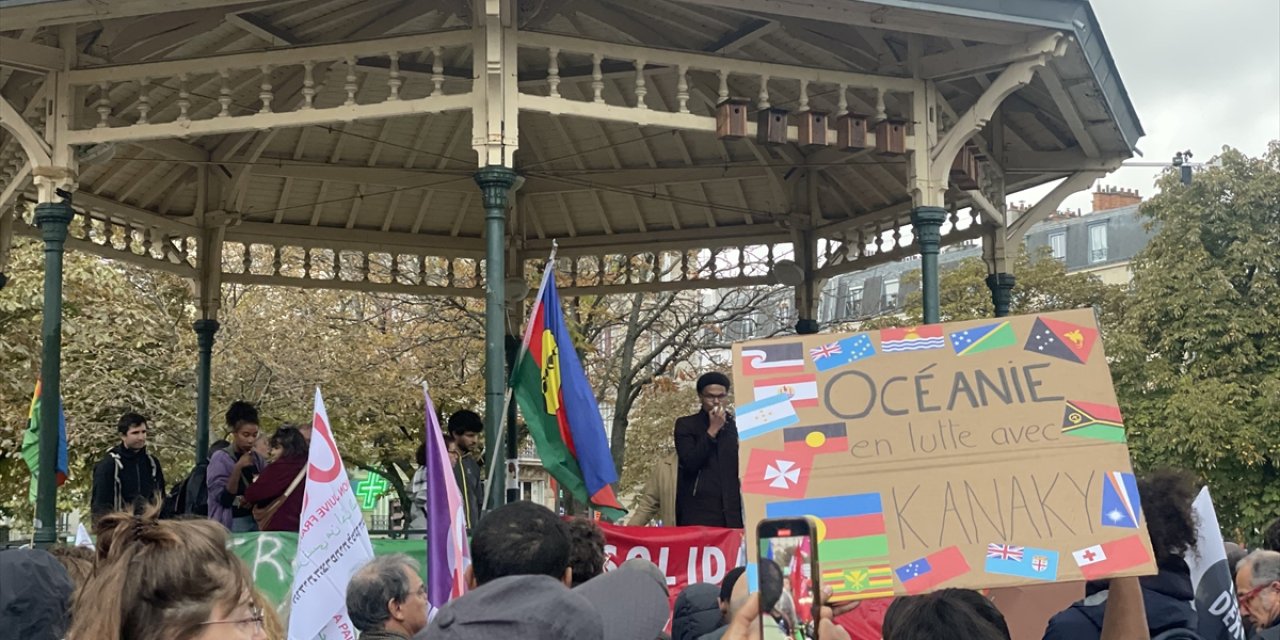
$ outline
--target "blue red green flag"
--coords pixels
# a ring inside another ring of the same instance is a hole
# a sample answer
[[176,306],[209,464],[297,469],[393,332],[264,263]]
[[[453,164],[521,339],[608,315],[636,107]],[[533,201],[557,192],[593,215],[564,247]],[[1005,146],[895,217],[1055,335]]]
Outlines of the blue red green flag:
[[615,520],[626,513],[617,500],[612,486],[618,479],[597,400],[586,376],[566,326],[553,275],[554,260],[548,265],[525,331],[521,353],[512,371],[511,386],[545,469],[578,500],[589,503],[609,520]]

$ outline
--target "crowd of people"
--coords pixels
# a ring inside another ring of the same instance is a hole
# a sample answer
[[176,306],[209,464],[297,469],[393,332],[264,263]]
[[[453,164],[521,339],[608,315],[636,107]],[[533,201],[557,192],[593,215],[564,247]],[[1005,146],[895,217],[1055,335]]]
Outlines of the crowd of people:
[[[472,563],[465,572],[469,592],[431,612],[419,563],[405,555],[378,556],[352,575],[345,594],[348,614],[363,640],[460,640],[493,638],[611,640],[736,640],[781,638],[767,617],[774,607],[763,570],[759,592],[750,594],[743,566],[727,572],[721,584],[691,583],[670,603],[666,576],[651,562],[635,558],[606,573],[605,539],[593,520],[565,519],[539,504],[518,502],[496,508],[479,519],[472,531]],[[275,640],[285,638],[280,612],[255,588],[245,564],[229,550],[229,529],[208,518],[161,519],[161,504],[152,502],[139,512],[124,510],[107,513],[99,523],[96,553],[77,548],[17,549],[0,552],[0,633],[31,640]],[[1151,519],[1153,544],[1160,556],[1159,575],[1090,584],[1089,597],[1054,616],[1044,637],[1110,640],[1142,638],[1191,638],[1195,635],[1160,635],[1190,629],[1195,613],[1186,590],[1172,585],[1187,576],[1171,555],[1195,542],[1183,533],[1184,476],[1158,473],[1143,481],[1154,499],[1148,508],[1165,514]],[[869,639],[900,640],[960,638],[967,640],[1010,640],[1003,613],[981,592],[964,589],[945,589],[928,594],[820,607],[814,620],[821,640]],[[1256,549],[1235,562],[1240,605],[1258,638],[1272,640],[1280,635],[1280,551]],[[1165,495],[1150,489],[1166,486]]]
[[[298,530],[311,430],[286,424],[264,438],[254,406],[236,401],[225,414],[227,438],[165,497],[163,465],[146,450],[147,419],[128,413],[118,423],[120,441],[95,468],[92,501],[97,550],[73,547],[0,551],[0,636],[37,640],[271,640],[286,638],[282,621],[289,615],[256,590],[246,565],[228,550],[231,532]],[[461,640],[487,638],[618,640],[746,640],[805,636],[770,622],[782,605],[762,564],[754,594],[744,566],[730,569],[719,583],[693,583],[674,595],[662,570],[648,560],[630,559],[608,573],[605,534],[590,518],[565,518],[531,501],[507,504],[481,515],[482,470],[473,458],[484,423],[475,412],[459,411],[450,417],[445,441],[465,502],[471,554],[466,593],[435,610],[428,604],[423,567],[406,555],[379,556],[359,569],[348,582],[345,605],[352,622],[365,640]],[[1089,582],[1083,599],[1050,618],[1043,640],[1110,640],[1196,638],[1198,611],[1185,554],[1198,551],[1193,501],[1199,488],[1193,475],[1178,471],[1156,471],[1139,478],[1139,491],[1158,570],[1157,575]],[[697,380],[699,411],[675,422],[673,455],[659,461],[630,522],[743,527],[736,428],[727,404],[730,380],[713,372]],[[1008,623],[987,594],[967,589],[943,589],[928,594],[828,604],[820,593],[807,632],[824,640],[1011,639]],[[1280,520],[1276,520],[1260,549],[1226,548],[1248,639],[1280,640]],[[414,499],[410,527],[424,527],[425,475],[420,470],[410,483]]]

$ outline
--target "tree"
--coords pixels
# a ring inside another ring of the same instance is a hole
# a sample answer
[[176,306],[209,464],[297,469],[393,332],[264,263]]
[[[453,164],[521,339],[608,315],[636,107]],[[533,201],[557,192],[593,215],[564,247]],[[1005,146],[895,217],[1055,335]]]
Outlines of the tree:
[[[87,509],[92,469],[107,448],[119,443],[115,423],[125,411],[135,411],[150,417],[149,448],[161,458],[171,478],[179,478],[191,464],[194,417],[194,369],[196,346],[187,313],[192,300],[188,285],[176,276],[94,256],[72,249],[64,255],[62,394],[67,423],[69,480],[58,493],[59,507]],[[32,507],[27,501],[28,472],[19,450],[27,423],[31,397],[40,368],[43,297],[43,244],[32,239],[16,238],[9,268],[10,280],[0,295],[0,485],[10,489],[0,494],[0,520],[26,521],[32,517]]]
[[[1123,296],[1121,288],[1106,285],[1097,277],[1087,273],[1067,273],[1063,262],[1051,258],[1047,247],[1032,256],[1025,248],[1018,253],[1013,272],[1017,279],[1011,303],[1012,314],[1026,314],[1089,307],[1098,308],[1104,330],[1113,323]],[[994,308],[985,279],[988,270],[982,259],[976,257],[961,261],[950,268],[943,270],[940,276],[940,314],[943,322],[988,318],[993,316]],[[921,292],[917,289],[908,295],[902,313],[879,316],[864,322],[860,327],[870,329],[923,324]],[[914,271],[904,277],[904,282],[919,284],[920,272]]]
[[1227,537],[1258,540],[1261,528],[1280,511],[1280,253],[1280,142],[1272,142],[1263,158],[1250,158],[1228,147],[1186,186],[1172,172],[1160,180],[1161,193],[1144,204],[1140,212],[1159,228],[1149,245],[1134,260],[1134,278],[1121,325],[1107,345],[1136,465],[1143,468],[1173,466],[1194,470],[1209,484]]

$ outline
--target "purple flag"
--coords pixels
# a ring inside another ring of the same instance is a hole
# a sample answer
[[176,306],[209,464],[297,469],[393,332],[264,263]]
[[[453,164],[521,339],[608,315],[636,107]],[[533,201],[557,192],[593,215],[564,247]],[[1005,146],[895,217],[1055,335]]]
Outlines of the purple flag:
[[462,499],[452,469],[435,409],[424,384],[426,469],[427,573],[426,587],[431,616],[449,600],[462,594],[466,588],[464,576],[470,561]]

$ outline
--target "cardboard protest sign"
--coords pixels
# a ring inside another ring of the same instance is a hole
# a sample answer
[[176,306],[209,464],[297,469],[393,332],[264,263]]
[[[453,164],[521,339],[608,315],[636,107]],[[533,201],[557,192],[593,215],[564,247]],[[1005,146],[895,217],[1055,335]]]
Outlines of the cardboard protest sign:
[[1125,432],[1093,312],[1083,310],[846,334],[794,336],[735,345],[733,370],[744,504],[749,537],[761,518],[809,515],[819,518],[819,559],[823,583],[834,588],[837,601],[917,593],[945,587],[1002,587],[1156,572],[1125,440]]

